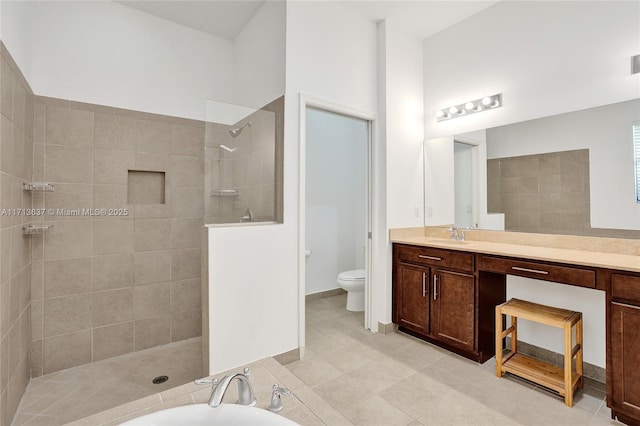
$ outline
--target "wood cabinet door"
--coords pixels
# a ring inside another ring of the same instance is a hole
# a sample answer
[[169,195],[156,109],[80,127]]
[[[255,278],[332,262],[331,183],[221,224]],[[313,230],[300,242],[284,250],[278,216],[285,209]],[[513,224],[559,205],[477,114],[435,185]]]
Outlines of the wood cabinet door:
[[398,312],[398,325],[405,327],[425,335],[429,334],[429,287],[430,269],[426,267],[421,267],[400,263],[398,263],[397,292],[396,308]]
[[611,347],[612,361],[611,365],[612,371],[613,409],[619,409],[621,413],[640,419],[640,307],[613,302],[611,308]]
[[475,280],[473,275],[435,269],[432,280],[432,300],[431,327],[432,335],[439,340],[456,347],[470,351],[474,350],[475,308]]

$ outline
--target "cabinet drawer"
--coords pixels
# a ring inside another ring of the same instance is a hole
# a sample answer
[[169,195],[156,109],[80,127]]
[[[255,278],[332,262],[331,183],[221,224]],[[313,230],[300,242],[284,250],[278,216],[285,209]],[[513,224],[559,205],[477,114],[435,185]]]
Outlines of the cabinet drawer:
[[463,253],[440,249],[426,247],[404,246],[399,246],[398,251],[398,257],[401,261],[413,263],[440,267],[444,267],[474,273],[474,254]]
[[575,285],[590,288],[596,288],[596,274],[594,270],[565,266],[552,265],[544,263],[528,262],[496,257],[484,256],[482,262],[482,270],[526,277]]
[[618,299],[624,299],[640,303],[640,276],[635,276],[613,273],[611,277],[612,297]]

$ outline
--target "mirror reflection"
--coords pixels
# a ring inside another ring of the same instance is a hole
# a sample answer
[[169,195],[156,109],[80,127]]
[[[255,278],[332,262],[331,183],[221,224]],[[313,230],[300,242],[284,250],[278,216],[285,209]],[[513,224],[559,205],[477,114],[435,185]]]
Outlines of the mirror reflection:
[[640,238],[640,205],[636,197],[632,125],[640,121],[640,98],[629,101],[531,120],[425,142],[425,188],[438,180],[435,176],[442,175],[447,167],[453,170],[453,196],[441,205],[434,206],[433,199],[436,191],[425,189],[426,225],[449,224],[499,230],[628,238]]

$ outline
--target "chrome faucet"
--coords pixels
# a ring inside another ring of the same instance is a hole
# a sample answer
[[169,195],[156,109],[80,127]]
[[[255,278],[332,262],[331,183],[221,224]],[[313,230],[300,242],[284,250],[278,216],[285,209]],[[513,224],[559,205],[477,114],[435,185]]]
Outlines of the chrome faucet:
[[249,208],[247,208],[244,215],[240,218],[240,222],[253,222],[253,213],[251,209]]
[[238,384],[238,399],[237,403],[243,405],[255,406],[257,402],[249,378],[249,368],[244,368],[243,373],[227,374],[222,380],[215,384],[212,393],[208,402],[208,405],[214,408],[219,406],[229,386],[233,380],[237,380]]
[[447,230],[450,232],[450,240],[461,241],[465,241],[465,237],[464,230],[458,228],[454,225]]

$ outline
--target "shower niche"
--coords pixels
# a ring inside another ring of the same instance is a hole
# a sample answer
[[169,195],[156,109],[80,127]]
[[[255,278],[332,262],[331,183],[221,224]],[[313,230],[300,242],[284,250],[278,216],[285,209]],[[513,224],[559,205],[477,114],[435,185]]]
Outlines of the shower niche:
[[260,108],[252,108],[213,101],[207,101],[205,132],[205,224],[231,224],[249,222],[282,222],[282,169],[284,97],[281,97]]

